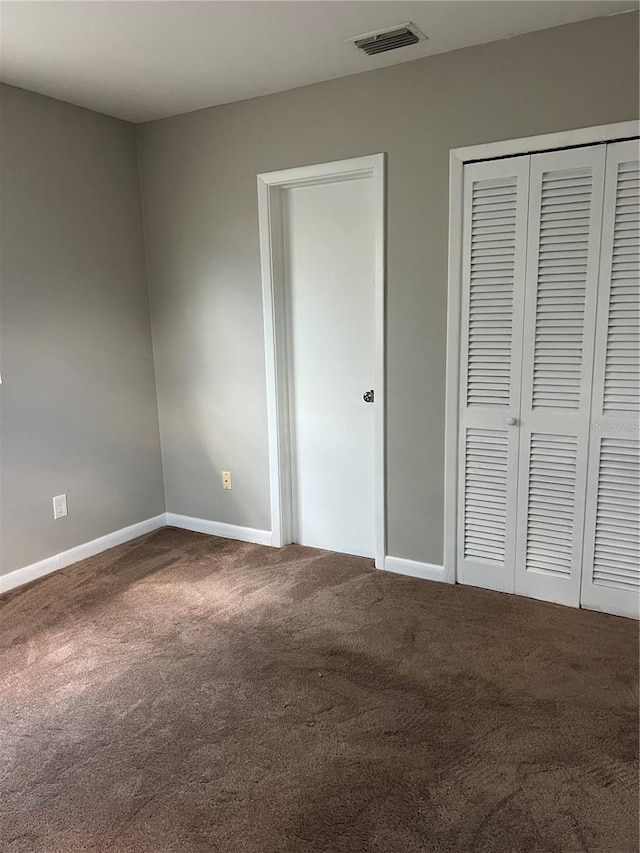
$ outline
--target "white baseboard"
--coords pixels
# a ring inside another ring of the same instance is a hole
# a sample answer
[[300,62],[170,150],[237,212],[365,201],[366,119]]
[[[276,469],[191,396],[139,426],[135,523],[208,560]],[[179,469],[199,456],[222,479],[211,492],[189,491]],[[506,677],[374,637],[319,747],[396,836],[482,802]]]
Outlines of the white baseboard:
[[[157,516],[121,529],[38,562],[13,571],[0,577],[0,594],[129,541],[165,526],[170,526],[220,537],[269,546],[273,543],[271,531],[251,528],[171,513],[163,513]],[[445,581],[443,566],[390,556],[384,558],[384,570],[400,574],[441,582]]]
[[384,570],[409,576],[440,582],[445,582],[444,571],[444,566],[422,562],[391,556],[386,556],[384,563]]
[[0,577],[0,594],[80,561],[88,558],[165,526],[167,517],[163,513],[157,516],[118,530],[106,535],[82,544],[33,564],[20,568]]
[[271,531],[256,529],[203,519],[195,518],[167,512],[166,517],[166,525],[220,537],[269,546],[273,543]]

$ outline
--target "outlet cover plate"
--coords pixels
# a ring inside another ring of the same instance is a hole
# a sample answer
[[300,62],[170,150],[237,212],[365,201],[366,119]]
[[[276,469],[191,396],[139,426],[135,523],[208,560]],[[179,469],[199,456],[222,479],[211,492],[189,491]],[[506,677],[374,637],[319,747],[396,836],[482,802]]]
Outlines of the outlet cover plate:
[[68,516],[67,503],[67,498],[66,493],[58,496],[53,497],[54,519],[56,520]]

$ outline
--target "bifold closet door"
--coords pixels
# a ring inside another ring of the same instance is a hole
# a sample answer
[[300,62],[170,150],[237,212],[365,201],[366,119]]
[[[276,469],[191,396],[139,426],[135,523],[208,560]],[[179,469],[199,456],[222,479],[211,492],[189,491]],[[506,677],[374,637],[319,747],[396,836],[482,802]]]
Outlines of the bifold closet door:
[[594,337],[604,178],[605,146],[592,147],[547,153],[531,156],[521,410],[515,589],[518,594],[574,606],[579,606],[582,557]]
[[593,386],[582,587],[582,604],[587,607],[638,618],[640,585],[639,434],[640,371],[639,367],[640,255],[640,156],[638,140],[608,145]]
[[518,432],[509,424],[519,417],[521,361],[529,156],[504,160],[468,165],[464,172],[464,211],[459,448],[459,489],[457,547],[458,580],[463,583],[513,592],[517,489]]

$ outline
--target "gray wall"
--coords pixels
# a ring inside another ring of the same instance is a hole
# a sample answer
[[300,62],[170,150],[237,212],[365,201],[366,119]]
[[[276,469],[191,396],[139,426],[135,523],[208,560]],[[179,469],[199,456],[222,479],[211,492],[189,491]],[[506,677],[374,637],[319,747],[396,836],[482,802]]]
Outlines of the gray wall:
[[[2,87],[0,266],[1,298],[0,363],[2,373],[0,425],[1,457],[0,574],[11,571],[164,511],[164,501],[134,128],[126,123],[12,87]],[[66,519],[53,521],[52,496],[67,492],[70,512]]]
[[[638,15],[630,14],[579,23],[244,102],[214,108],[138,126],[138,134],[167,506],[168,511],[259,528],[270,528],[264,358],[255,173],[379,152],[388,152],[388,315],[387,319],[388,395],[388,551],[392,555],[441,564],[443,537],[443,470],[447,272],[448,160],[449,148],[637,118],[638,114]],[[221,491],[219,470],[233,471],[234,492]]]

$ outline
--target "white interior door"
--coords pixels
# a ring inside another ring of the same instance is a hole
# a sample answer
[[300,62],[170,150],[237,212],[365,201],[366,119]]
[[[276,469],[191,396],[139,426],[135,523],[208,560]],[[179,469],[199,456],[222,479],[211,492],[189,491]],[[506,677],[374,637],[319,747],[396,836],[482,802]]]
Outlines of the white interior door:
[[305,545],[373,558],[375,550],[374,481],[374,405],[363,400],[363,393],[374,389],[374,229],[372,180],[355,179],[284,189],[282,203],[288,351],[288,373],[293,522],[293,541]]
[[593,358],[604,176],[605,146],[597,146],[531,156],[523,361],[516,562],[516,593],[573,606],[579,606]]
[[460,402],[457,561],[459,582],[513,592],[517,494],[518,431],[516,425],[519,417],[521,368],[521,341],[523,316],[529,156],[466,166],[464,176],[464,208]]
[[586,607],[638,618],[640,585],[639,428],[640,378],[640,154],[638,140],[608,145],[607,156],[600,280],[592,403],[585,539],[582,585],[582,604]]

